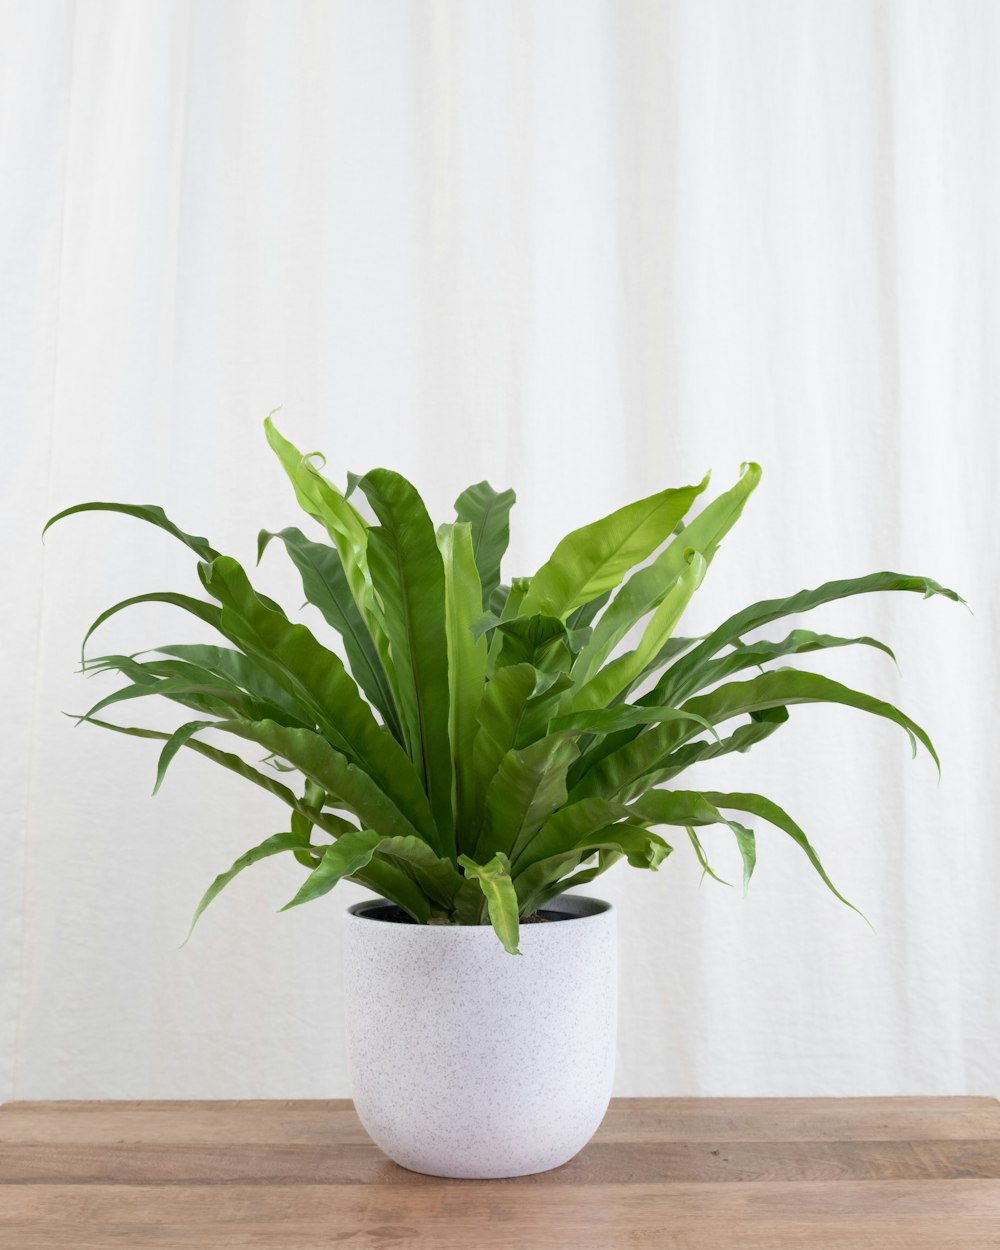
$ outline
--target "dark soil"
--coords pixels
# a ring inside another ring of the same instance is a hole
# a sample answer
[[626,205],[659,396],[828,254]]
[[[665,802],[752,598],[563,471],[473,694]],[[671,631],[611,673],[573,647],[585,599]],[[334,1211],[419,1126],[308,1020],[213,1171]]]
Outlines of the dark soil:
[[[365,913],[366,918],[405,924],[414,924],[418,923],[408,913],[398,906],[389,904],[377,908],[373,908]],[[553,922],[571,918],[561,913],[543,909],[519,921],[519,925]]]

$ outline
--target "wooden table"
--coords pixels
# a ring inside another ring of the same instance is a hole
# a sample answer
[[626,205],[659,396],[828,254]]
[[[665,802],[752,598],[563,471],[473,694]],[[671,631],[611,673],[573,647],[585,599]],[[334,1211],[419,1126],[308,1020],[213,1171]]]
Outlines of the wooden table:
[[988,1097],[864,1099],[617,1099],[592,1143],[565,1167],[531,1178],[485,1182],[440,1180],[408,1172],[389,1162],[366,1137],[348,1101],[242,1102],[13,1102],[0,1108],[0,1246],[3,1250],[213,1247],[348,1248],[403,1250],[634,1250],[971,1250],[1000,1246],[1000,1104]]

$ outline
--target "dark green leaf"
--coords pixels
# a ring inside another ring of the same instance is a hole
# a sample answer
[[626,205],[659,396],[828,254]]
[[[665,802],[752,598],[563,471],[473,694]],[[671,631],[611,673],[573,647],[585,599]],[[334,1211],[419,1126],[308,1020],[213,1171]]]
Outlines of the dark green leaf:
[[596,831],[567,852],[535,862],[523,872],[514,874],[514,883],[522,914],[531,914],[540,904],[539,899],[551,896],[551,888],[569,872],[599,851],[610,851],[620,857],[624,855],[632,866],[654,871],[673,849],[660,836],[640,826],[632,824],[616,824]]
[[238,858],[227,871],[216,877],[203,896],[196,909],[183,945],[189,940],[201,915],[218,894],[241,872],[262,859],[287,851],[301,850],[303,846],[308,845],[308,834],[303,842],[301,835],[291,832],[275,834]]
[[133,505],[104,502],[87,502],[70,507],[58,513],[47,521],[42,532],[43,536],[48,529],[59,520],[74,514],[90,511],[102,511],[124,514],[154,525],[181,541],[203,559],[212,560],[218,555],[205,538],[188,534],[178,528],[166,515],[161,507],[154,505]]
[[157,771],[153,794],[157,794],[162,783],[170,763],[175,756],[194,734],[205,728],[212,726],[215,722],[198,720],[186,723],[173,732],[166,742],[159,756]]
[[470,523],[473,554],[480,576],[483,610],[487,609],[499,583],[501,563],[509,541],[509,512],[516,500],[515,491],[496,492],[486,480],[466,489],[455,502],[457,521]]
[[504,757],[486,792],[484,828],[476,847],[476,857],[483,860],[500,850],[514,860],[551,814],[567,800],[566,772],[578,753],[577,747],[568,739],[549,736],[522,749],[509,751]]
[[[315,811],[276,779],[259,772],[235,754],[222,751],[196,738],[190,738],[183,745],[264,789],[293,809],[305,815],[324,831],[336,836],[345,832],[345,822],[329,813]],[[373,862],[364,871],[354,874],[358,882],[401,907],[422,924],[430,917],[430,908],[424,895],[411,878],[390,862]],[[89,722],[117,733],[151,740],[166,741],[171,736],[167,733],[135,727],[125,727],[94,719]],[[212,728],[221,728],[252,741],[259,740],[243,730],[249,727],[234,722],[227,724],[218,722]],[[349,766],[346,772],[347,784],[352,786],[355,776],[365,777]],[[286,731],[280,726],[272,726],[279,733],[305,734],[309,731]],[[306,756],[307,752],[304,746],[301,755]]]
[[804,851],[813,867],[829,890],[842,902],[859,914],[864,915],[836,889],[826,873],[815,851],[804,832],[782,808],[766,797],[757,794],[705,792],[705,799],[721,808],[746,812],[764,819],[790,836],[795,843]]
[[361,769],[407,819],[416,831],[436,842],[436,834],[423,788],[410,760],[392,736],[381,729],[338,656],[321,646],[305,626],[289,622],[283,614],[267,607],[256,594],[241,567],[234,560],[224,557],[198,568],[206,589],[223,604],[221,624],[222,630],[308,710],[333,747]]
[[450,712],[444,569],[433,525],[418,493],[403,476],[378,468],[359,482],[381,524],[369,530],[368,559],[373,584],[381,600],[398,684],[397,694],[411,758],[420,774],[445,848],[455,851],[454,818],[452,808],[452,763],[448,727]]
[[573,662],[574,654],[570,646],[570,636],[564,623],[556,617],[535,615],[515,617],[498,623],[497,632],[503,637],[495,661],[496,670],[518,664],[528,664],[543,672],[566,672]]
[[[938,765],[937,755],[925,731],[903,713],[890,704],[816,674],[787,669],[763,674],[749,681],[729,683],[684,703],[680,709],[692,712],[716,725],[735,716],[798,703],[832,703],[853,707],[892,721],[905,729],[915,750],[917,739],[923,744]],[[643,790],[646,776],[663,767],[668,755],[695,734],[678,721],[653,727],[595,765],[580,781],[574,791],[574,797],[595,794],[624,801]]]
[[955,601],[964,602],[958,594],[927,578],[888,572],[881,572],[858,578],[828,582],[812,590],[805,590],[785,598],[757,602],[730,617],[664,674],[655,691],[648,696],[665,703],[675,703],[699,688],[698,675],[705,660],[751,631],[782,617],[807,611],[824,604],[860,594],[887,591],[919,592],[926,598],[941,595]]
[[151,592],[120,601],[100,614],[88,629],[81,645],[81,656],[85,653],[86,644],[97,628],[112,616],[128,607],[144,603],[162,603],[181,608],[216,629],[220,629],[221,613],[216,606],[186,595],[169,592]]
[[341,635],[353,676],[399,741],[403,742],[403,734],[390,682],[376,644],[353,598],[340,555],[335,547],[310,541],[297,528],[287,528],[277,533],[261,530],[258,542],[258,562],[271,538],[279,538],[300,574],[306,597],[321,613],[328,624]]
[[[734,835],[743,861],[743,886],[746,893],[755,864],[755,845],[753,833],[743,825],[726,817],[713,802],[711,796],[697,792],[652,790],[643,795],[631,804],[631,809],[643,819],[652,823],[688,827],[718,823],[726,825]],[[703,860],[703,866],[707,867],[707,861]]]

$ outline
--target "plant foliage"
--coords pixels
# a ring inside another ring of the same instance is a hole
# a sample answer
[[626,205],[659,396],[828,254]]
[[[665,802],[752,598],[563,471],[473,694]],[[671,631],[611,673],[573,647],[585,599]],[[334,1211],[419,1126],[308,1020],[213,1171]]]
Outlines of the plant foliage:
[[[220,635],[215,645],[181,644],[141,653],[83,659],[85,671],[117,671],[127,682],[79,719],[161,743],[155,789],[182,748],[194,751],[269,791],[287,809],[280,829],[238,858],[205,892],[191,924],[232,878],[260,859],[289,853],[307,872],[288,908],[320,897],[346,877],[389,899],[421,923],[492,924],[506,950],[517,954],[518,923],[570,886],[585,884],[623,858],[632,866],[655,870],[673,848],[656,829],[678,828],[712,876],[697,829],[716,823],[733,833],[748,884],[756,862],[755,833],[736,816],[757,818],[793,838],[827,887],[841,899],[804,832],[777,804],[761,795],[679,790],[674,780],[691,765],[754,746],[787,723],[791,705],[820,702],[844,704],[894,722],[938,761],[925,730],[892,705],[812,672],[769,665],[786,657],[856,644],[893,652],[871,637],[845,638],[794,628],[783,639],[746,638],[755,630],[838,599],[878,591],[910,591],[962,600],[928,578],[881,572],[750,605],[700,639],[676,636],[677,624],[761,476],[758,465],[746,464],[737,483],[689,518],[709,479],[639,500],[564,537],[534,577],[501,581],[514,494],[479,482],[458,496],[455,519],[435,528],[417,490],[400,474],[377,468],[340,490],[267,419],[265,431],[301,506],[325,536],[308,537],[296,528],[260,532],[257,560],[276,539],[299,573],[306,598],[322,618],[315,633],[255,589],[240,563],[177,527],[159,507],[95,502],[70,507],[47,522],[93,509],[118,512],[157,526],[193,551],[203,597],[161,591],[130,598],[102,612],[83,642],[110,616],[138,602],[165,602],[197,618]],[[97,715],[115,704],[159,694],[192,714],[172,733],[112,724]],[[203,740],[210,731],[264,749],[259,766]]]

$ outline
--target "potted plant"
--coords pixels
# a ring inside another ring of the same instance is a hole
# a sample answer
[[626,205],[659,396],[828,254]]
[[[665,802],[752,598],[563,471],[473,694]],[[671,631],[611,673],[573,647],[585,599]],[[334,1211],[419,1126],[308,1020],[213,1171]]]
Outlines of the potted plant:
[[[326,643],[253,587],[240,563],[177,527],[159,507],[105,503],[76,504],[47,522],[88,510],[118,511],[160,527],[193,550],[204,596],[153,591],[108,607],[86,633],[132,603],[172,604],[216,630],[222,645],[181,644],[135,654],[84,658],[85,671],[117,671],[128,681],[79,720],[161,742],[154,793],[181,748],[192,750],[266,790],[287,809],[279,830],[246,852],[208,887],[191,923],[238,873],[267,856],[291,855],[306,873],[287,909],[317,899],[347,877],[378,897],[347,909],[345,944],[349,1052],[356,1109],[377,1145],[406,1168],[448,1176],[497,1177],[546,1170],[571,1158],[595,1132],[611,1096],[616,1020],[615,916],[607,902],[565,892],[594,880],[619,860],[653,871],[672,851],[659,829],[675,829],[710,873],[698,828],[718,823],[733,832],[748,884],[757,858],[749,816],[775,826],[796,842],[826,886],[841,900],[804,831],[777,803],[759,794],[685,790],[678,778],[693,764],[750,748],[783,727],[796,703],[837,702],[893,721],[938,760],[926,732],[893,705],[813,672],[770,665],[787,657],[852,644],[891,650],[871,637],[844,638],[797,628],[773,641],[747,638],[769,624],[855,594],[887,590],[960,597],[927,578],[883,571],[752,604],[698,639],[675,634],[682,614],[760,477],[758,465],[745,464],[737,483],[685,521],[709,481],[658,492],[567,535],[533,577],[501,580],[513,494],[479,482],[458,496],[455,519],[435,528],[418,493],[403,477],[382,468],[349,480],[342,493],[267,420],[266,433],[305,512],[326,532],[323,541],[292,528],[259,534],[257,561],[274,542],[285,548],[328,631]],[[109,707],[160,694],[195,715],[171,733],[109,723],[100,715]],[[265,751],[257,765],[204,739],[209,730]]]

